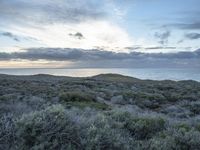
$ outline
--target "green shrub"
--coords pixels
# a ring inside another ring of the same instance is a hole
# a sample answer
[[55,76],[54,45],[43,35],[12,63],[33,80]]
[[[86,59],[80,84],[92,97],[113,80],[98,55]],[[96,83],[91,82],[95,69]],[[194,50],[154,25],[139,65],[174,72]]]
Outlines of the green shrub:
[[200,132],[193,129],[188,130],[184,128],[180,127],[181,128],[172,128],[168,131],[165,131],[164,134],[166,136],[158,136],[150,140],[150,143],[149,148],[151,150],[169,150],[173,149],[178,150],[199,150],[200,144]]
[[102,103],[96,102],[94,96],[91,95],[83,92],[67,92],[60,94],[60,98],[59,96],[60,101],[65,103],[68,106],[73,106],[81,108],[90,107],[95,109],[106,110],[110,109],[110,107],[104,103]]
[[191,129],[191,128],[188,124],[184,123],[177,123],[179,124],[175,124],[173,127],[177,129],[182,129],[186,131],[192,130]]
[[16,139],[15,131],[16,133],[15,128],[15,117],[11,114],[7,114],[9,115],[4,115],[0,117],[0,149],[4,150],[3,149],[7,150],[8,149],[12,149],[12,148],[15,144],[15,137]]
[[107,110],[111,109],[108,105],[104,103],[94,102],[80,102],[74,101],[76,102],[69,102],[68,101],[67,106],[74,106],[82,109],[88,107],[101,110]]
[[92,150],[121,150],[121,149],[125,150],[132,149],[131,147],[132,147],[131,143],[132,141],[131,136],[125,131],[117,128],[113,128],[111,125],[112,123],[108,118],[103,115],[100,115],[95,118],[93,123],[88,128],[86,133],[87,141],[85,148],[87,150],[87,149]]
[[176,102],[182,99],[182,95],[181,97],[180,93],[176,92],[165,92],[164,95],[165,96],[167,101],[172,102]]
[[59,105],[55,105],[57,106],[50,107],[43,111],[36,112],[28,115],[23,116],[22,118],[18,120],[17,125],[17,133],[18,145],[19,149],[62,149],[60,148],[67,149],[69,148],[76,149],[80,148],[80,139],[78,133],[79,129],[78,131],[76,124],[69,119],[65,112],[64,108]]
[[172,136],[166,136],[165,138],[159,137],[157,137],[150,139],[146,147],[146,150],[148,149],[149,150],[180,150],[182,149],[178,149],[178,148],[174,139]]
[[200,102],[194,102],[192,103],[191,101],[191,104],[189,106],[190,111],[195,114],[195,115],[200,114]]
[[45,110],[26,115],[17,121],[17,132],[16,136],[18,149],[48,149],[52,150],[57,149],[67,149],[71,150],[76,149],[91,150],[95,149],[99,150],[122,149],[131,149],[131,137],[128,132],[115,128],[111,126],[112,122],[106,116],[102,114],[97,114],[99,115],[92,114],[84,116],[86,114],[81,110],[76,111],[72,110],[65,110],[61,105],[57,105],[48,108]]
[[193,130],[193,129],[189,131],[188,131],[184,129],[180,129],[176,132],[177,133],[172,136],[174,136],[177,147],[178,148],[181,150],[186,150],[190,149],[195,150],[199,150],[200,144],[200,132],[198,131]]
[[119,122],[126,122],[131,119],[132,115],[128,112],[124,111],[126,112],[117,111],[119,112],[115,112],[111,113],[111,118],[116,121]]
[[67,102],[76,102],[74,101],[79,102],[84,102],[82,101],[86,102],[90,102],[95,101],[95,98],[91,95],[81,91],[76,91],[78,92],[72,91],[74,92],[65,92],[60,94],[59,97],[60,101]]
[[129,120],[128,121],[125,126],[131,133],[136,139],[147,139],[151,137],[157,133],[163,130],[164,130],[165,126],[165,122],[164,119],[160,118],[154,118],[140,117],[142,118],[137,117],[136,118],[132,118]]

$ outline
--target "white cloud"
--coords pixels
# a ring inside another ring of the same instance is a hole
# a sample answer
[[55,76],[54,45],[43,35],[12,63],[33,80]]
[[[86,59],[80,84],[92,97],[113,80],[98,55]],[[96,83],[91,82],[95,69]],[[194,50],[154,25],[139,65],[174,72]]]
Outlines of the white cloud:
[[[16,27],[12,27],[12,33],[19,34],[23,36],[28,36],[36,39],[47,46],[47,47],[74,48],[91,49],[97,47],[105,47],[109,50],[112,50],[117,47],[118,49],[123,50],[124,47],[127,47],[133,45],[133,42],[126,31],[118,26],[118,25],[110,23],[106,21],[90,21],[86,22],[73,24],[54,24],[46,25],[41,28],[23,27],[20,26]],[[80,39],[69,36],[69,34],[74,34],[78,32],[82,34],[84,38]]]

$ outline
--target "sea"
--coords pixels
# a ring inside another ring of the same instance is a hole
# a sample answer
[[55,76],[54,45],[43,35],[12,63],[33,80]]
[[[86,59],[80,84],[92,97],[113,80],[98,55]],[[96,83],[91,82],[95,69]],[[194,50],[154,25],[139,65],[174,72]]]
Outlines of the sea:
[[51,69],[47,68],[22,68],[18,69],[0,69],[0,74],[19,75],[30,75],[43,74],[47,74],[59,76],[83,77],[87,77],[94,76],[100,74],[104,74],[111,73],[124,75],[133,77],[141,79],[160,80],[173,80],[177,81],[184,80],[194,80],[200,82],[200,68],[192,68],[188,69],[180,68],[89,68],[73,69],[55,68]]

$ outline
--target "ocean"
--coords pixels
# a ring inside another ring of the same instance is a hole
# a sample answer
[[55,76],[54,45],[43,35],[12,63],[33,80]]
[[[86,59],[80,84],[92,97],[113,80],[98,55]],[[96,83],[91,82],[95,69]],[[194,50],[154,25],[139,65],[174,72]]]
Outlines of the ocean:
[[78,69],[46,69],[42,68],[38,69],[32,69],[28,68],[30,69],[0,69],[0,74],[19,75],[28,75],[43,74],[47,74],[61,76],[83,77],[87,77],[97,75],[97,74],[114,73],[120,74],[137,78],[141,79],[162,80],[177,80],[175,81],[184,80],[192,80],[199,81],[200,83],[200,68],[183,69],[183,68],[179,69],[165,68],[128,68],[124,69],[120,68],[102,68]]

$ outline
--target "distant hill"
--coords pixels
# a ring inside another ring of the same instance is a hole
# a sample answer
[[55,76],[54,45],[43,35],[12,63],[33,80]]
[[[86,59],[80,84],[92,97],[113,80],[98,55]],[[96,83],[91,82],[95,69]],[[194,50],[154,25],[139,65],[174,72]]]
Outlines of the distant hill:
[[102,74],[94,76],[91,78],[98,80],[110,81],[117,82],[131,82],[140,81],[140,79],[135,78],[131,77],[118,74]]

